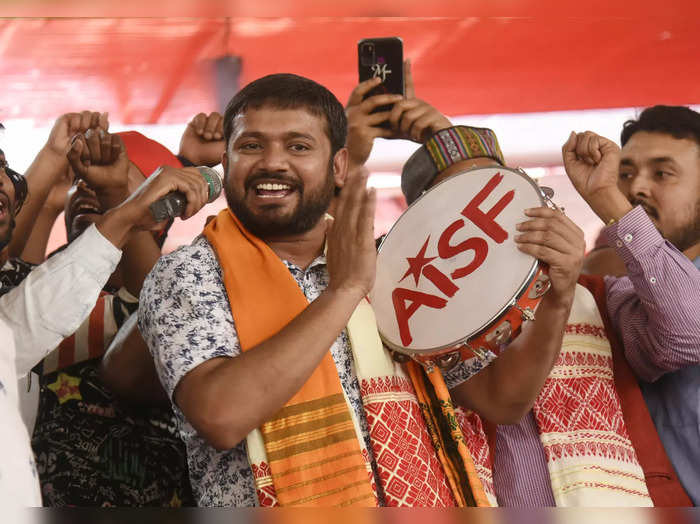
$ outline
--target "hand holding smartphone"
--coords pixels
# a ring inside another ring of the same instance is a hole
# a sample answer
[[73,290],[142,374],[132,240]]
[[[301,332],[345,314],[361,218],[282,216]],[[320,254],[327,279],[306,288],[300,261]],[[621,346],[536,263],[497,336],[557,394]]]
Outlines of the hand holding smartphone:
[[[389,37],[387,38],[374,38],[364,39],[358,42],[358,55],[359,81],[362,82],[377,77],[381,78],[382,82],[366,94],[365,98],[379,94],[387,93],[405,95],[403,60],[403,44],[400,37]],[[376,108],[373,112],[381,112],[390,110],[392,105],[384,105]],[[386,128],[391,127],[386,120],[380,126]]]

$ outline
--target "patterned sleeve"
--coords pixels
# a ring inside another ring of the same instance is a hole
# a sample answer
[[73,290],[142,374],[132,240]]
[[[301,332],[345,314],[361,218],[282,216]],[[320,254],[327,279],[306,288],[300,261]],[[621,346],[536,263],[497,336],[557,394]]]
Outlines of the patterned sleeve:
[[618,278],[606,277],[608,312],[617,331],[622,337],[626,358],[638,377],[646,381],[654,381],[664,374],[684,367],[700,364],[700,273],[693,263],[660,235],[642,208],[638,206],[613,225],[604,230],[610,244],[622,258],[628,270],[628,277]]
[[240,354],[240,347],[219,266],[211,247],[203,237],[198,237],[191,246],[185,246],[160,259],[146,279],[141,292],[138,323],[141,332],[153,356],[161,382],[171,398],[178,383],[187,373],[207,360],[218,357],[233,357]]

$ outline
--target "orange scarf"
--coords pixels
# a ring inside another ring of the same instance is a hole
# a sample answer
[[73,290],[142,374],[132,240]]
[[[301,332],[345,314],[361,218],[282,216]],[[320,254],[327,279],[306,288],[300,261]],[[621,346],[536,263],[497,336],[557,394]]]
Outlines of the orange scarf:
[[[272,419],[263,424],[261,430],[277,499],[281,505],[330,506],[361,505],[372,506],[376,503],[354,425],[342,389],[330,350],[303,386]],[[247,232],[230,210],[224,210],[205,228],[205,235],[217,253],[242,350],[246,351],[274,335],[304,310],[309,303],[285,265],[264,242]]]
[[458,507],[488,507],[492,505],[487,496],[455,413],[455,409],[440,370],[433,366],[426,369],[411,360],[406,365],[424,416],[433,427],[434,445],[457,503]]

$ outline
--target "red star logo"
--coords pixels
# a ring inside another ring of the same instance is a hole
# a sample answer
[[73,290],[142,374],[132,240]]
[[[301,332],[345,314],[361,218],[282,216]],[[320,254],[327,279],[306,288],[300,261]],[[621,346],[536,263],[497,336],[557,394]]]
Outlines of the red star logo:
[[420,276],[422,271],[422,268],[437,257],[426,258],[425,255],[430,238],[429,235],[416,257],[406,257],[409,264],[409,268],[399,282],[400,282],[408,276],[413,275],[415,280],[416,286],[418,285]]

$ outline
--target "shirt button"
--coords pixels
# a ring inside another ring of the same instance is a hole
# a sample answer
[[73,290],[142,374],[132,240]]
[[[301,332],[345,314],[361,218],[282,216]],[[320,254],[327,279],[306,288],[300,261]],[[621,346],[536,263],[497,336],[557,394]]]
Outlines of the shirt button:
[[654,276],[650,277],[649,281],[651,284],[655,284],[657,281],[657,280]]
[[616,243],[617,247],[622,247],[623,243],[619,240],[617,240]]
[[632,241],[633,239],[633,235],[629,233],[624,236],[624,241],[628,243]]

